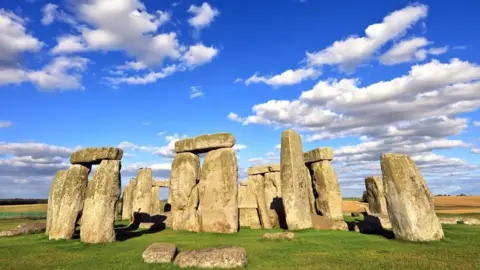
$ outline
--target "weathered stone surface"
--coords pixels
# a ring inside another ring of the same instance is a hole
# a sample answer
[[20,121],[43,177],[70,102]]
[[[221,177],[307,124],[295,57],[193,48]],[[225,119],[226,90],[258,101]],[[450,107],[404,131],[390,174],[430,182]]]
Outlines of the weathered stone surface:
[[281,170],[280,164],[271,164],[270,166],[269,164],[269,168],[270,172],[280,172]]
[[272,227],[271,221],[269,216],[267,204],[265,200],[265,177],[259,173],[255,175],[249,175],[249,182],[248,186],[251,187],[256,199],[258,210],[259,215],[262,227],[265,229],[271,229]]
[[309,208],[311,213],[316,213],[316,203],[314,194],[313,189],[313,180],[310,171],[307,166],[304,166],[304,169],[306,184],[308,192],[309,204]]
[[316,192],[318,196],[316,203],[317,210],[321,212],[323,216],[336,220],[343,220],[343,212],[342,197],[340,191],[340,186],[335,172],[333,167],[329,161],[318,161],[310,164],[314,179],[315,183]]
[[91,181],[88,183],[86,200],[82,217],[82,223],[80,233],[80,238],[82,242],[91,243],[98,243],[115,242],[115,236],[114,224],[115,220],[115,203],[119,198],[121,190],[120,176],[121,162],[118,160],[103,160],[96,170]]
[[258,212],[257,208],[240,208],[239,211],[239,222],[240,227],[248,227],[251,229],[261,229],[262,227],[260,221]]
[[199,203],[197,182],[198,182],[200,170],[200,159],[198,155],[191,153],[178,153],[175,157],[172,163],[172,169],[170,183],[172,214],[172,226],[174,230],[200,231],[200,221],[198,213],[198,203]]
[[276,233],[266,233],[262,234],[261,238],[263,239],[272,240],[294,240],[295,238],[295,234],[292,232],[280,232]]
[[242,186],[242,185],[238,187],[238,208],[257,208],[257,204],[255,196],[254,191],[252,190],[247,186]]
[[382,178],[379,176],[371,176],[366,178],[365,179],[365,184],[367,191],[366,198],[368,203],[369,209],[371,213],[387,215],[387,210],[386,201],[384,192]]
[[44,232],[46,229],[46,223],[38,222],[28,222],[30,223],[25,223],[18,225],[15,229],[4,231],[0,231],[0,237],[12,236],[29,234],[32,233]]
[[303,155],[302,144],[300,135],[291,129],[289,130],[283,131],[281,141],[281,155],[280,159],[281,171],[281,186],[284,209],[286,217],[286,223],[289,230],[296,230],[310,228],[312,227],[312,222],[310,213],[308,189],[306,185],[305,172],[304,170],[305,166]]
[[142,255],[144,262],[149,263],[168,263],[172,262],[176,254],[177,250],[176,245],[171,243],[153,243],[144,251]]
[[305,163],[311,163],[325,160],[329,161],[333,160],[333,148],[329,147],[325,147],[327,148],[317,148],[310,151],[304,153],[304,157]]
[[237,191],[238,169],[237,160],[235,152],[232,148],[222,148],[208,152],[205,156],[199,183],[200,206],[199,207],[202,231],[208,232],[231,233],[238,231],[238,195]]
[[459,220],[462,220],[458,218],[438,218],[439,222],[442,224],[457,224]]
[[132,212],[134,196],[134,191],[136,186],[136,182],[135,178],[133,178],[126,187],[123,194],[122,216],[122,220],[128,220],[132,221],[133,217],[132,216]]
[[470,225],[480,225],[480,220],[475,218],[462,218],[463,224]]
[[389,218],[391,223],[395,238],[410,241],[429,241],[442,239],[444,235],[441,225],[434,211],[434,204],[431,193],[426,184],[424,178],[412,159],[407,155],[392,153],[381,154],[381,165],[383,177],[383,181]]
[[151,191],[152,185],[152,172],[151,168],[140,168],[137,175],[136,180],[136,184],[134,192],[134,197],[132,206],[132,210],[133,214],[140,213],[136,216],[140,217],[141,220],[135,222],[143,222],[149,222],[149,218],[151,209],[152,199]]
[[160,188],[161,187],[154,186],[153,185],[151,189],[152,191],[151,195],[152,197],[151,202],[151,206],[150,215],[156,215],[161,213],[161,203],[159,198]]
[[248,175],[264,174],[270,171],[270,167],[268,165],[266,166],[259,166],[249,167],[248,170]]
[[57,216],[61,199],[61,195],[62,191],[65,181],[65,176],[66,170],[61,170],[57,172],[57,173],[52,183],[48,199],[47,218],[46,229],[45,233],[48,235],[50,229],[56,214]]
[[123,202],[119,200],[118,200],[115,205],[115,208],[116,220],[122,220],[122,208]]
[[170,181],[168,180],[153,180],[152,185],[158,187],[165,188],[169,188],[170,186]]
[[85,148],[72,153],[70,160],[71,164],[99,164],[103,160],[121,160],[123,156],[123,150],[119,148],[111,147],[101,147],[97,148]]
[[196,268],[230,268],[243,267],[247,265],[247,253],[245,249],[241,247],[224,247],[220,248],[207,248],[195,250],[180,252],[175,259],[175,265],[181,268],[185,268],[189,267]]
[[265,186],[264,190],[267,213],[270,219],[270,223],[272,227],[278,226],[278,214],[277,214],[279,199],[277,187],[275,185],[277,175],[279,179],[279,172],[270,172],[265,174]]
[[49,228],[49,239],[71,239],[73,236],[77,219],[83,208],[88,181],[88,175],[90,171],[90,168],[82,165],[76,164],[78,165],[71,165],[64,175],[65,179],[60,196],[59,205],[55,204],[58,210],[54,211],[54,217]]
[[222,148],[229,148],[234,146],[235,142],[235,137],[230,133],[217,133],[215,134],[201,135],[196,137],[180,140],[175,143],[175,149],[176,153],[188,152],[197,153],[205,153],[211,150]]

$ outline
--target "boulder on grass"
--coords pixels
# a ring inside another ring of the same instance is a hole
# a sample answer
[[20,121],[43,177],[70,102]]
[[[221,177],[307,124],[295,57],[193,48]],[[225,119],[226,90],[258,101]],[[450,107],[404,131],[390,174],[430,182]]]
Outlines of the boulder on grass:
[[178,254],[174,262],[178,267],[183,268],[191,267],[194,268],[230,268],[243,267],[247,265],[247,253],[244,248],[240,247],[228,246],[230,247],[213,248],[209,248],[187,251],[182,252]]
[[176,254],[177,249],[175,244],[167,243],[162,243],[158,242],[160,243],[154,243],[149,246],[143,253],[142,257],[143,257],[144,262],[149,263],[171,263],[173,260]]
[[262,234],[262,239],[273,240],[291,240],[295,239],[295,234],[292,232],[279,232],[277,233],[266,233]]

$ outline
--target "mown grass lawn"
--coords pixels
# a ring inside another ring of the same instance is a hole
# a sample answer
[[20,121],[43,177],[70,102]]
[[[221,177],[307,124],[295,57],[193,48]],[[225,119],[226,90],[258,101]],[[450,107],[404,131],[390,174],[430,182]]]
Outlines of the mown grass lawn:
[[248,252],[248,269],[480,269],[480,226],[456,225],[444,225],[446,237],[444,241],[427,243],[411,243],[387,239],[376,235],[367,235],[354,232],[310,230],[295,232],[297,239],[293,241],[268,241],[258,239],[264,231],[244,229],[235,234],[227,235],[204,233],[193,233],[173,231],[168,229],[157,233],[138,233],[138,236],[111,244],[89,245],[76,240],[49,241],[43,233],[16,237],[0,238],[0,269],[153,269],[157,268],[168,269],[175,269],[174,265],[149,265],[142,262],[142,252],[150,244],[156,242],[168,242],[175,243],[180,251],[192,249],[230,245],[243,246]]

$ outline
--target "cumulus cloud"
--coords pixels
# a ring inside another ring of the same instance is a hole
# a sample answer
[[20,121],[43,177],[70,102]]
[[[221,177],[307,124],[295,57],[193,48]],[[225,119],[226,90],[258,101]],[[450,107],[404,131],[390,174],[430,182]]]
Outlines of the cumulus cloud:
[[186,66],[191,68],[211,62],[214,57],[218,54],[218,50],[216,48],[212,47],[207,47],[200,43],[197,44],[189,47],[189,48],[186,52],[182,57],[183,61]]
[[480,121],[473,121],[473,126],[478,127],[480,127]]
[[0,120],[0,128],[8,128],[12,126],[14,124],[10,121],[6,120]]
[[42,16],[41,23],[44,25],[48,25],[54,22],[55,18],[55,14],[57,13],[58,6],[54,4],[50,3],[47,3],[42,9]]
[[276,87],[288,85],[292,85],[297,84],[305,80],[310,79],[315,79],[322,74],[318,70],[311,68],[299,68],[301,69],[292,70],[290,69],[280,74],[275,75],[271,76],[259,76],[256,74],[253,75],[244,82],[247,86],[253,83],[262,83]]
[[219,13],[218,9],[213,8],[207,3],[205,2],[200,6],[191,5],[187,11],[193,15],[188,21],[191,26],[198,30],[202,29],[210,25],[213,21],[215,17],[219,16],[220,13]]
[[119,143],[118,147],[126,150],[137,151],[141,151],[148,152],[152,154],[168,158],[173,158],[175,155],[175,142],[180,140],[186,138],[186,135],[180,135],[175,133],[175,134],[165,136],[165,138],[167,145],[162,146],[158,146],[150,145],[146,146],[138,145],[134,143],[126,141]]
[[439,55],[444,53],[449,49],[446,47],[433,48],[425,49],[422,48],[426,46],[431,43],[426,38],[420,37],[418,38],[414,38],[402,41],[396,44],[386,52],[380,57],[380,62],[385,65],[391,65],[408,62],[415,61],[421,61],[425,60],[428,54],[433,55]]
[[16,157],[30,157],[35,159],[50,158],[58,157],[67,158],[70,156],[73,151],[73,149],[65,147],[40,143],[34,143],[32,142],[26,143],[0,142],[0,157],[10,154]]
[[227,117],[230,120],[236,122],[242,122],[243,120],[243,118],[239,117],[236,113],[230,112]]
[[381,23],[369,25],[365,30],[365,36],[352,36],[340,41],[336,41],[330,46],[318,52],[306,52],[306,60],[309,65],[317,66],[328,65],[338,65],[340,70],[349,72],[353,70],[368,59],[389,41],[402,35],[411,27],[420,20],[426,17],[428,12],[428,7],[424,5],[411,5],[393,12],[386,16]]

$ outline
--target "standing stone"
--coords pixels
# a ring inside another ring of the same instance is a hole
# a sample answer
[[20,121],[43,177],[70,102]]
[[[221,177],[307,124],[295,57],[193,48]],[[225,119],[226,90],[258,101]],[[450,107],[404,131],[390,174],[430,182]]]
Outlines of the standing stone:
[[246,185],[241,184],[238,188],[238,197],[239,219],[239,223],[240,227],[249,227],[252,229],[257,229],[261,228],[256,198],[253,190]]
[[133,204],[134,192],[136,184],[136,180],[133,178],[126,187],[123,194],[122,216],[122,220],[132,220],[132,210]]
[[82,165],[71,165],[69,169],[65,173],[65,181],[60,195],[61,197],[59,204],[55,207],[59,207],[55,215],[49,231],[49,239],[71,239],[75,231],[76,221],[84,206],[85,196],[88,180],[88,175],[90,171],[90,168]]
[[389,218],[391,222],[395,238],[410,241],[429,241],[442,239],[444,235],[441,225],[434,211],[434,204],[432,196],[421,173],[418,168],[410,157],[406,155],[393,153],[381,154],[381,167],[383,175],[383,181]]
[[277,189],[275,185],[275,183],[278,173],[274,172],[270,172],[265,174],[265,190],[264,188],[266,206],[270,219],[272,227],[274,227],[278,224],[277,205],[275,205],[279,203],[278,198],[279,200]]
[[340,186],[334,169],[330,162],[326,160],[311,163],[311,169],[313,172],[317,194],[318,194],[317,203],[317,208],[323,216],[330,218],[334,220],[343,220],[343,212],[342,197],[340,191]]
[[51,228],[53,221],[58,213],[54,213],[58,211],[59,207],[61,198],[61,193],[63,186],[65,182],[65,176],[66,170],[61,170],[59,171],[58,171],[54,179],[49,193],[48,202],[46,229],[45,233],[46,233],[47,236],[49,233],[49,229]]
[[115,237],[114,223],[115,221],[115,206],[116,202],[119,198],[121,190],[120,174],[121,164],[120,160],[103,160],[96,170],[91,181],[89,182],[87,190],[87,195],[83,212],[80,236],[81,241],[87,243],[98,243],[115,242]]
[[151,168],[141,168],[138,172],[137,177],[137,181],[134,193],[133,208],[132,210],[133,214],[137,216],[141,220],[133,221],[137,223],[142,222],[150,222],[150,216],[152,200],[151,192],[152,184],[152,172]]
[[260,216],[260,220],[263,228],[266,229],[272,229],[272,224],[268,210],[267,204],[265,198],[266,198],[265,193],[265,177],[261,174],[257,174],[253,175],[248,175],[248,186],[252,188],[257,202],[258,208],[258,212]]
[[198,155],[191,153],[178,153],[175,157],[172,163],[172,167],[170,183],[170,187],[172,214],[172,228],[175,230],[200,231],[200,223],[197,208],[198,210],[198,192],[197,183],[199,178],[200,166],[200,159]]
[[281,144],[281,155],[280,159],[281,171],[281,186],[283,201],[286,217],[286,223],[289,230],[298,230],[312,227],[311,213],[310,213],[308,188],[306,185],[305,165],[303,155],[302,144],[300,135],[293,130],[289,129],[282,133]]
[[385,196],[383,187],[382,178],[378,176],[373,176],[365,178],[365,184],[367,192],[366,198],[368,203],[370,212],[376,214],[387,215],[387,209]]
[[161,203],[159,197],[160,187],[154,186],[150,189],[152,190],[151,197],[152,195],[151,204],[151,209],[150,214],[153,215],[159,215],[161,212]]
[[304,166],[304,170],[306,182],[307,187],[308,191],[310,210],[310,212],[315,214],[316,212],[316,203],[314,194],[313,189],[312,177],[310,171],[307,166]]
[[200,201],[199,209],[201,222],[202,231],[207,232],[232,233],[238,231],[238,220],[237,189],[238,171],[237,160],[235,152],[232,148],[222,148],[208,152],[205,156],[200,177],[199,189]]

